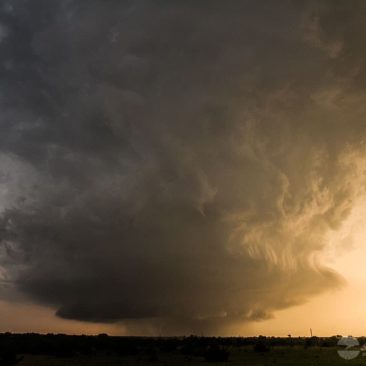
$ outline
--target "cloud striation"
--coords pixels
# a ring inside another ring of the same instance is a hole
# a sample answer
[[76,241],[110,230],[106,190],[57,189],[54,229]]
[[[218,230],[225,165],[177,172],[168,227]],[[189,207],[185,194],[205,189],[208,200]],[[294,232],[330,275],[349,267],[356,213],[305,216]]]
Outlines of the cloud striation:
[[2,286],[0,296],[7,301],[29,301],[53,307],[59,317],[92,322],[120,323],[143,332],[146,326],[168,334],[200,332],[219,334],[232,325],[270,318],[274,311],[305,302],[310,297],[343,284],[340,276],[321,262],[321,254],[328,247],[327,235],[340,227],[365,189],[366,79],[364,44],[366,36],[366,4],[362,1],[214,1],[21,0],[3,1],[0,5],[0,255]]

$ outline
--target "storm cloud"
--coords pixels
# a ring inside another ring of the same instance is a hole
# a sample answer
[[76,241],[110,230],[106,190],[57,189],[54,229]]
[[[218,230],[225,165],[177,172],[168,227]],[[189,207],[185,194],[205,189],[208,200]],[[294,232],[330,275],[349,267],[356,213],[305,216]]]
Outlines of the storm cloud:
[[230,325],[269,318],[277,310],[305,302],[315,295],[342,285],[342,277],[322,263],[321,254],[330,244],[326,235],[338,229],[350,213],[355,202],[364,194],[366,145],[364,44],[366,37],[366,4],[362,1],[207,1],[3,0],[0,5],[0,205],[2,298],[9,301],[29,301],[53,307],[59,317],[94,322],[120,322],[132,328],[147,325],[169,333],[220,332]]

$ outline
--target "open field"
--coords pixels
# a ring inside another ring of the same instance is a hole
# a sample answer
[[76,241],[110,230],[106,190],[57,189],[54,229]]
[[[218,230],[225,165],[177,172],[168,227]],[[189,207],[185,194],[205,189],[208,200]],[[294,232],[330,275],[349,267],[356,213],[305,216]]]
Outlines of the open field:
[[249,347],[244,347],[237,349],[230,349],[230,357],[228,362],[215,362],[209,363],[205,361],[203,357],[186,357],[177,352],[157,354],[157,360],[152,361],[142,355],[131,357],[120,357],[103,355],[91,356],[76,356],[69,358],[60,358],[48,356],[37,356],[27,355],[18,365],[37,366],[92,365],[124,365],[128,366],[141,365],[162,365],[166,366],[195,365],[245,365],[252,366],[294,365],[305,365],[310,366],[325,365],[366,365],[366,357],[361,356],[349,361],[344,360],[338,356],[336,347],[326,348],[318,347],[309,349],[305,349],[298,347],[275,347],[269,352],[262,354],[256,353]]

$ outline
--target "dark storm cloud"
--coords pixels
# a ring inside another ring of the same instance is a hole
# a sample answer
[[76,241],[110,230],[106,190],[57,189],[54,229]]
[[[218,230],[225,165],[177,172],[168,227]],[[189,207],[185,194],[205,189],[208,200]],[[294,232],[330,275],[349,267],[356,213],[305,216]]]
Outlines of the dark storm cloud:
[[[352,6],[339,2],[198,1],[20,1],[2,1],[0,19],[0,124],[2,277],[28,299],[54,307],[60,317],[99,322],[124,321],[131,329],[141,323],[173,332],[221,331],[229,324],[271,317],[273,311],[304,302],[313,295],[341,284],[340,276],[321,264],[317,256],[326,246],[327,233],[338,228],[349,213],[353,203],[364,191],[364,96],[358,75],[363,75],[364,3],[353,1]],[[358,32],[355,40],[350,28]],[[8,289],[2,297],[10,297]]]

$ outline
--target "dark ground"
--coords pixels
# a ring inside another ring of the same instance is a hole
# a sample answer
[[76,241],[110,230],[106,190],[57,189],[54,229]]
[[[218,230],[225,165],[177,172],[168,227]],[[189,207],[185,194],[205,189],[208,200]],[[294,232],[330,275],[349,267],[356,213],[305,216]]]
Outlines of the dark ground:
[[[103,334],[96,336],[82,336],[23,334],[17,334],[6,333],[0,335],[0,365],[48,365],[52,366],[71,365],[177,365],[225,364],[230,365],[314,365],[366,365],[366,358],[361,350],[359,356],[352,360],[346,361],[338,355],[337,337],[321,338],[316,337],[308,338],[301,338],[255,337],[247,338],[235,337],[231,338],[197,337],[193,336],[187,337],[154,338],[142,337],[114,337]],[[366,339],[359,338],[360,344],[364,344]]]

